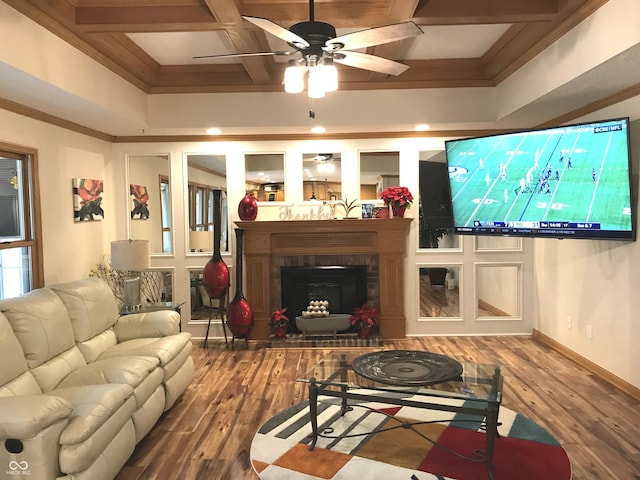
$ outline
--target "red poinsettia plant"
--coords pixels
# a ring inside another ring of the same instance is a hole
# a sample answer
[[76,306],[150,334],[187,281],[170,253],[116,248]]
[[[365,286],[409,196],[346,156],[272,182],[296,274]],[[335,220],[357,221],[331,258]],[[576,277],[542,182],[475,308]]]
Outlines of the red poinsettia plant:
[[284,309],[274,311],[271,315],[270,324],[272,329],[281,328],[287,326],[289,323],[289,318],[285,314],[288,308],[282,308]]
[[369,328],[374,331],[378,331],[381,316],[375,307],[365,303],[360,307],[355,308],[351,317],[350,316],[351,325],[358,330],[366,329]]
[[413,201],[413,196],[407,187],[392,186],[387,188],[380,193],[380,198],[384,201],[385,205],[390,205],[398,207],[405,205],[409,208]]

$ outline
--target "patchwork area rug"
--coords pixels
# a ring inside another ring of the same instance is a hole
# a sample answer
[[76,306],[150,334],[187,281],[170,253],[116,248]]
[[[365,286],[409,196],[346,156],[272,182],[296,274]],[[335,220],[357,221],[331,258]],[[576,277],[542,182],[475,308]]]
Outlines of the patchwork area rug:
[[[268,420],[255,435],[251,447],[251,459],[253,467],[262,480],[313,480],[320,479],[343,480],[451,480],[484,480],[488,478],[485,464],[461,458],[453,452],[471,458],[477,458],[476,453],[485,449],[484,418],[373,402],[349,403],[354,407],[342,417],[338,399],[323,398],[319,405],[318,422],[320,428],[332,428],[331,435],[338,436],[364,434],[337,439],[319,437],[314,450],[308,449],[311,438],[308,402],[303,402],[286,409]],[[495,480],[571,480],[571,466],[565,451],[549,432],[529,419],[506,408],[501,408],[499,418],[500,426],[493,459]],[[414,428],[437,443],[433,444],[414,431],[401,426],[418,421]],[[464,400],[446,400],[449,404],[455,402],[463,405]]]

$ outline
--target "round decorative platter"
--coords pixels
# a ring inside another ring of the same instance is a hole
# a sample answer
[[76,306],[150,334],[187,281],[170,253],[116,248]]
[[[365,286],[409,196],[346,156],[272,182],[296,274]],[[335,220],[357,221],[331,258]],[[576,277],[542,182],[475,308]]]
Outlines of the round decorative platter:
[[352,363],[352,367],[355,372],[365,378],[381,383],[398,386],[423,386],[447,382],[448,381],[461,379],[463,368],[459,362],[449,357],[424,351],[390,350],[369,353],[356,357]]

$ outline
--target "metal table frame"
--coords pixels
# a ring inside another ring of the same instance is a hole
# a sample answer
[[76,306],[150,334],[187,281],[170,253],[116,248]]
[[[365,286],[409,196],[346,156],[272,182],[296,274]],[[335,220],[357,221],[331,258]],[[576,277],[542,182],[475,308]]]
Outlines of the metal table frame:
[[[436,398],[452,398],[453,396],[433,390],[420,390],[419,394],[426,399],[421,401],[385,396],[385,392],[398,392],[393,386],[365,387],[369,390],[374,390],[380,394],[372,394],[359,392],[362,387],[348,383],[348,374],[351,367],[343,353],[340,360],[339,367],[327,378],[319,381],[314,377],[299,379],[299,381],[308,382],[310,423],[312,428],[312,438],[308,450],[313,450],[319,437],[335,438],[322,432],[318,425],[318,405],[320,396],[340,398],[342,416],[351,409],[347,400],[381,402],[387,404],[483,416],[486,420],[486,446],[484,452],[478,452],[477,458],[472,458],[454,452],[450,452],[466,460],[485,463],[489,480],[494,480],[493,469],[493,454],[498,433],[498,416],[502,397],[503,379],[500,367],[496,367],[490,380],[491,388],[487,399],[458,397],[465,400],[465,406],[445,405],[441,403],[436,403]],[[424,438],[438,446],[437,442],[422,435],[412,428],[414,424],[400,425],[405,428],[410,428]]]

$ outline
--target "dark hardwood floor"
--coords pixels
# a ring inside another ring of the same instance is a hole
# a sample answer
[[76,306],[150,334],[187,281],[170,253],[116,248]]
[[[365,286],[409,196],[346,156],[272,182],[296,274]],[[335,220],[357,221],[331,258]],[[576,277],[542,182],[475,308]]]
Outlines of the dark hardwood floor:
[[[252,342],[246,350],[243,344],[234,351],[228,351],[222,341],[209,341],[208,348],[203,350],[200,342],[194,342],[195,378],[186,393],[143,440],[116,480],[169,479],[194,480],[257,480],[249,461],[250,444],[254,433],[264,421],[280,410],[307,398],[306,386],[294,380],[330,350],[319,349],[271,349]],[[494,336],[490,337],[426,337],[387,342],[382,349],[405,349],[426,350],[451,356],[462,361],[466,360],[503,365],[505,380],[503,405],[534,420],[549,430],[562,444],[571,459],[574,480],[637,480],[640,476],[640,402],[530,337],[518,336]],[[376,349],[361,349],[363,354]]]

